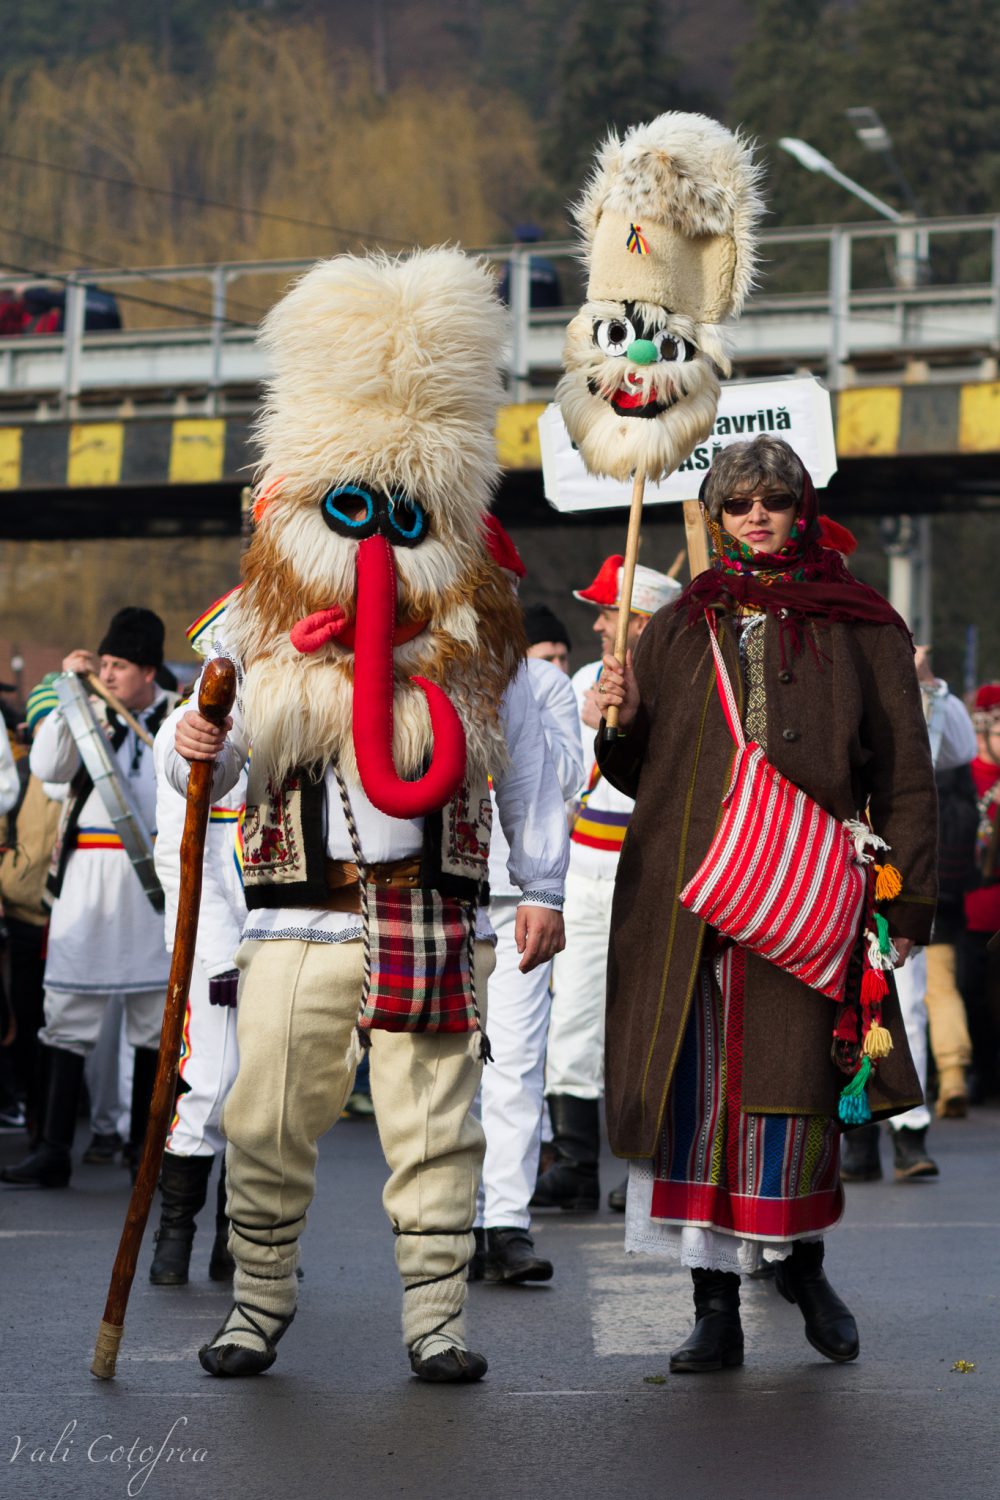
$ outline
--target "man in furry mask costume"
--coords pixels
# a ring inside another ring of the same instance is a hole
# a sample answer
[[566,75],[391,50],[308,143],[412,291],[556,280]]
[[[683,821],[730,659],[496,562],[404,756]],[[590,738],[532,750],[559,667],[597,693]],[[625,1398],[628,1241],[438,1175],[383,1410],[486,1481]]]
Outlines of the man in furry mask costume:
[[403,1333],[414,1373],[429,1381],[478,1380],[487,1362],[465,1346],[462,1318],[484,1136],[469,1111],[481,1077],[486,980],[493,966],[492,933],[481,906],[489,843],[489,775],[512,852],[510,873],[524,895],[517,922],[524,970],[545,962],[562,946],[561,908],[566,846],[562,799],[530,692],[517,673],[524,645],[516,600],[485,546],[483,523],[497,475],[494,435],[505,321],[487,270],[456,251],[437,250],[400,259],[340,257],[314,267],[268,316],[263,333],[274,371],[259,431],[263,449],[256,535],[245,560],[243,588],[226,613],[225,641],[242,677],[228,737],[191,710],[179,719],[168,774],[183,789],[189,760],[217,758],[213,797],[233,784],[252,747],[243,840],[248,920],[239,954],[239,1073],[224,1112],[236,1305],[199,1360],[214,1375],[250,1375],[267,1369],[295,1310],[297,1245],[313,1193],[317,1140],[339,1117],[362,1045],[370,1045],[372,1093],[390,1176],[384,1195],[403,1284]]

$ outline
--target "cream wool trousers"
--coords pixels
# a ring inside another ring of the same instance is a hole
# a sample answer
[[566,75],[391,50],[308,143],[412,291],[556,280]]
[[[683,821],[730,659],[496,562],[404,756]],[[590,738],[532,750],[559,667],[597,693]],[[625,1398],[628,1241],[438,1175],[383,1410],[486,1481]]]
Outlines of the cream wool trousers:
[[[337,1120],[353,1085],[354,1065],[346,1060],[362,988],[363,955],[361,942],[327,943],[281,939],[243,943],[235,959],[241,972],[237,1013],[238,1073],[224,1108],[222,1123],[226,1137],[231,1251],[243,1271],[270,1278],[289,1274],[297,1262],[297,1245],[314,1192],[318,1140]],[[396,1260],[404,1285],[456,1275],[472,1256],[476,1198],[485,1146],[482,1128],[469,1111],[480,1084],[482,1063],[469,1055],[469,1033],[392,1033],[372,1032],[371,1087],[381,1144],[391,1174],[383,1193],[383,1204],[396,1233]],[[487,982],[495,963],[492,944],[480,942],[475,957],[477,1001],[485,1024]]]

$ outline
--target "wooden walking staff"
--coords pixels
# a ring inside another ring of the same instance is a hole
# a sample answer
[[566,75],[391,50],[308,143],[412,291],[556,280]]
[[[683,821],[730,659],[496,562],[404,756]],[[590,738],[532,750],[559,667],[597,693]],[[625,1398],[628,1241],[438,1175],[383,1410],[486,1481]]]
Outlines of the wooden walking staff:
[[[175,935],[152,1100],[142,1155],[112,1273],[108,1295],[97,1338],[91,1370],[96,1377],[109,1381],[115,1374],[118,1351],[124,1331],[125,1314],[162,1157],[169,1123],[175,1104],[179,1055],[194,958],[202,884],[204,850],[215,761],[196,761],[190,767],[184,828],[180,849],[181,881]],[[230,662],[216,658],[205,667],[197,705],[202,716],[221,728],[234,702],[236,686],[235,669]]]
[[[634,579],[638,556],[645,483],[645,474],[639,470],[634,477],[619,604],[614,656],[624,666],[626,660],[628,635]],[[609,742],[618,738],[619,705],[612,705],[606,710],[604,737]]]

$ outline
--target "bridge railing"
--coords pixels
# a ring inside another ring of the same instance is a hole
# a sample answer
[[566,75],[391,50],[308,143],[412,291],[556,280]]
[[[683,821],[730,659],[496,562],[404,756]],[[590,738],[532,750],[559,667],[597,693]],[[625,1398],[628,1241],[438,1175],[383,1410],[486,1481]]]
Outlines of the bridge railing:
[[[760,284],[735,331],[735,363],[740,374],[811,369],[823,375],[832,388],[884,378],[887,369],[906,379],[996,378],[1000,344],[1000,216],[972,216],[768,230],[762,235]],[[38,418],[95,413],[127,402],[146,413],[180,407],[211,413],[252,407],[268,364],[253,340],[259,318],[311,260],[278,260],[116,270],[75,269],[52,279],[65,288],[64,331],[0,339],[0,421],[17,421],[30,408]],[[490,247],[482,251],[501,271],[513,314],[507,360],[511,400],[545,398],[556,384],[566,324],[584,296],[585,275],[572,242]],[[98,287],[117,296],[125,324],[121,330],[96,332],[85,327],[87,287]],[[547,307],[532,296],[533,274],[546,283]],[[23,284],[23,277],[0,277],[0,288]]]

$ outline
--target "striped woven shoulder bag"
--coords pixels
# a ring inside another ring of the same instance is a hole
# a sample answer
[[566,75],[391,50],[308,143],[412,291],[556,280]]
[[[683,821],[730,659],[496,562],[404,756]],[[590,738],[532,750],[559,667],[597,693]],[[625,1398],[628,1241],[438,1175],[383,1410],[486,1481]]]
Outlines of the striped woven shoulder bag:
[[836,1002],[844,998],[848,964],[861,931],[870,856],[864,852],[864,844],[883,844],[862,823],[837,821],[771,764],[759,744],[747,742],[711,613],[706,612],[716,670],[716,683],[726,721],[736,747],[732,781],[722,803],[722,818],[706,857],[679,897],[682,905],[736,943],[745,946]]

